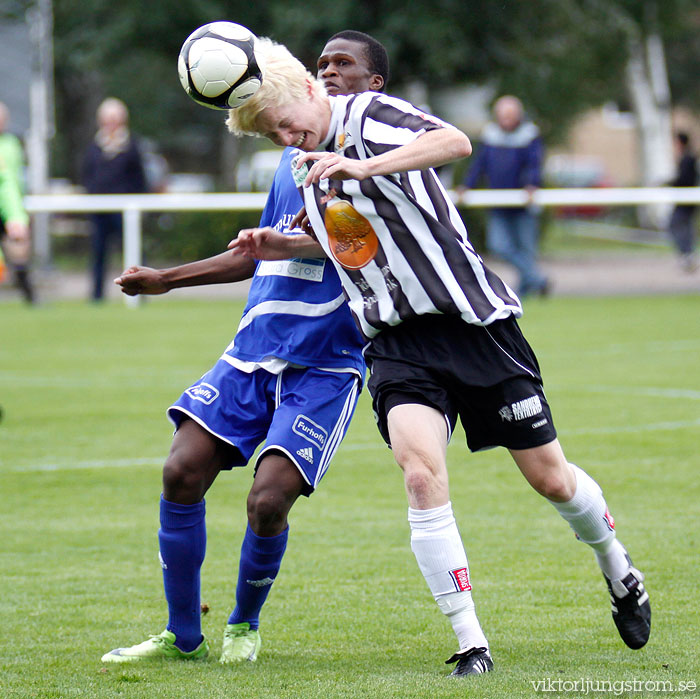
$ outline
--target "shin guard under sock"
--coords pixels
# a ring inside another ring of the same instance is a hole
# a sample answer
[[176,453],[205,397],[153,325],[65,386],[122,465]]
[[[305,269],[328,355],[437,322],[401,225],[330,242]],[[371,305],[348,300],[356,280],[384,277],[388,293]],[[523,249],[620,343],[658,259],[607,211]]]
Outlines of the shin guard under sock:
[[191,505],[181,505],[167,501],[161,497],[160,508],[159,553],[163,574],[164,585],[169,614],[167,629],[175,634],[177,647],[186,652],[194,650],[201,641],[200,572],[206,549],[205,501]]

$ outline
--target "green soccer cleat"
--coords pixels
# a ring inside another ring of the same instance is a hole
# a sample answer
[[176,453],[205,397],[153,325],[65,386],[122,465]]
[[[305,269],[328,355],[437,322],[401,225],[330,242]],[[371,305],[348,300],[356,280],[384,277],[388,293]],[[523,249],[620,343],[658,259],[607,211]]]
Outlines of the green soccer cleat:
[[225,630],[220,661],[223,664],[237,663],[245,661],[255,662],[261,646],[261,638],[258,630],[251,630],[249,623],[243,622],[238,624],[228,624]]
[[102,656],[101,663],[124,663],[161,658],[183,660],[200,660],[206,658],[208,654],[208,644],[206,638],[203,638],[199,646],[190,652],[184,652],[175,646],[176,635],[166,629],[161,634],[152,636],[147,640],[139,644],[126,648],[118,648],[111,651]]

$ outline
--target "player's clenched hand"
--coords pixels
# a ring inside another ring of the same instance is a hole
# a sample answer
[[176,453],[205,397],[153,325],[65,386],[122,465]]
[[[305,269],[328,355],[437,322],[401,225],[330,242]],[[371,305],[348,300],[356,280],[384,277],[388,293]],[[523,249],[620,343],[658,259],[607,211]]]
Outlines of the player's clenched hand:
[[28,225],[22,222],[14,221],[7,221],[5,224],[7,235],[4,245],[4,251],[8,259],[15,264],[27,264],[31,256],[31,239]]
[[133,296],[141,294],[156,295],[165,293],[169,290],[162,280],[159,270],[147,267],[133,266],[127,269],[118,277],[113,282],[121,287],[121,291],[129,296]]
[[308,163],[309,171],[303,184],[307,187],[324,179],[330,179],[345,180],[350,179],[363,180],[368,176],[367,161],[347,158],[334,153],[309,152],[301,155],[297,162],[297,168]]
[[29,228],[26,223],[14,220],[16,221],[9,221],[5,222],[5,227],[7,234],[9,240],[18,243],[29,239]]

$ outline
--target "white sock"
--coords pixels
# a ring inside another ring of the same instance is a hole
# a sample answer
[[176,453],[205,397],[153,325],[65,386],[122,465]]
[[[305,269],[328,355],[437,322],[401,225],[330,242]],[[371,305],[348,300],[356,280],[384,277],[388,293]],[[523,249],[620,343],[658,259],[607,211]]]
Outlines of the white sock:
[[626,551],[622,545],[616,538],[613,519],[609,512],[600,486],[587,474],[574,464],[570,464],[574,471],[577,483],[576,490],[571,500],[562,503],[550,501],[560,514],[567,521],[579,540],[590,545],[593,549],[602,572],[611,580],[623,577],[629,570],[630,566],[625,555]]
[[630,569],[630,565],[626,555],[626,550],[616,537],[603,544],[592,545],[599,566],[606,577],[611,580],[615,580],[620,579],[627,575]]
[[449,618],[462,650],[474,647],[488,647],[488,643],[479,624],[472,599],[467,558],[452,511],[451,502],[446,505],[426,510],[408,509],[408,519],[411,530],[411,546],[421,571],[441,611]]

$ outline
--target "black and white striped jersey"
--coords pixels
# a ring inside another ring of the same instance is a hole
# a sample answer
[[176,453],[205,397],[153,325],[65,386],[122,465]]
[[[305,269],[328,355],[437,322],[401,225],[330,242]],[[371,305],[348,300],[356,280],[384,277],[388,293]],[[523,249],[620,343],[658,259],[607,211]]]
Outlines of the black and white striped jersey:
[[[463,221],[433,169],[372,177],[363,181],[331,179],[301,190],[309,219],[319,241],[337,268],[352,311],[366,337],[371,338],[383,329],[415,316],[434,313],[458,315],[467,322],[482,325],[513,315],[519,318],[523,309],[516,295],[499,277],[486,267],[469,240]],[[430,129],[453,127],[400,99],[369,91],[358,95],[331,97],[332,115],[328,136],[320,147],[351,158],[366,159],[411,142]],[[293,163],[292,169],[298,186],[302,185],[306,167],[296,170]]]

